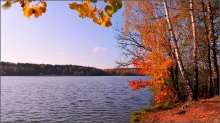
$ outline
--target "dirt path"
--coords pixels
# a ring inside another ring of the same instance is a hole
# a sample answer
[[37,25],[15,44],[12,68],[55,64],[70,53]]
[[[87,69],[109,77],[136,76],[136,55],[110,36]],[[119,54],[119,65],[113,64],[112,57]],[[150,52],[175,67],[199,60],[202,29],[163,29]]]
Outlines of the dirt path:
[[141,117],[141,122],[220,122],[220,110],[219,112],[220,106],[220,99],[219,97],[215,97],[215,98],[197,101],[191,102],[189,103],[189,107],[183,109],[186,111],[186,112],[182,114],[176,114],[182,109],[182,105],[184,104],[181,104],[175,108],[167,110],[160,111],[154,112],[147,112],[142,114]]

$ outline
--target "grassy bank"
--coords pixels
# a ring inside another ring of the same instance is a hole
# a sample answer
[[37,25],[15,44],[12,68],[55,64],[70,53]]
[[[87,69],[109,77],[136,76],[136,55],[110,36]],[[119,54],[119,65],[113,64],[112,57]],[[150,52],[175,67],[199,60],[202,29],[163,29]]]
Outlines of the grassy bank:
[[209,99],[202,99],[198,101],[193,101],[186,104],[187,103],[169,104],[164,104],[156,105],[149,107],[143,108],[141,111],[137,112],[133,112],[131,116],[131,122],[220,122],[220,110],[219,112],[220,104],[220,100],[219,96],[216,96],[216,97]]

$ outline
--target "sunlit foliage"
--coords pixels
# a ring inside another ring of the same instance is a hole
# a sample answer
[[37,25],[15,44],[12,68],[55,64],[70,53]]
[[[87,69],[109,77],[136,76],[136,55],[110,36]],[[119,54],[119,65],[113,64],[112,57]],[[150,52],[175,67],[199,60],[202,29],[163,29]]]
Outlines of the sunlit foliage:
[[[217,7],[218,3],[216,0],[206,0],[202,1],[196,0],[179,1],[161,0],[139,0],[135,1],[129,1],[124,4],[125,8],[124,14],[125,22],[123,30],[123,35],[119,41],[122,48],[124,48],[129,57],[133,62],[134,66],[141,69],[140,73],[147,76],[150,76],[150,80],[146,81],[142,81],[138,80],[134,81],[130,81],[129,85],[133,91],[150,86],[150,88],[155,94],[155,101],[159,103],[166,101],[168,97],[173,95],[173,99],[186,100],[190,101],[198,99],[198,96],[205,95],[208,97],[214,97],[214,91],[218,94],[219,80],[219,75],[217,59],[219,58],[217,54],[219,50],[219,43],[216,43],[218,34],[217,31],[219,28],[216,23],[219,22],[219,7]],[[197,52],[198,54],[198,60],[197,57]]]
[[135,30],[137,32],[141,35],[145,49],[144,54],[139,47],[140,51],[136,51],[139,57],[132,58],[133,64],[136,68],[141,68],[140,73],[143,75],[150,76],[150,80],[146,81],[142,81],[138,80],[134,81],[130,81],[129,84],[132,90],[134,91],[147,86],[150,86],[153,93],[155,93],[155,100],[157,103],[161,103],[165,101],[168,96],[172,94],[171,88],[167,85],[166,80],[170,79],[170,73],[169,68],[173,65],[174,61],[172,55],[172,50],[170,46],[169,40],[166,35],[166,22],[160,17],[159,13],[157,13],[153,10],[154,2],[140,1],[130,1],[125,4],[125,10],[124,14],[126,21],[124,28],[124,32],[127,33]]
[[[122,1],[120,0],[104,0],[104,2],[106,5],[103,10],[99,8],[97,8],[95,4],[99,1],[95,0],[82,0],[82,2],[74,2],[69,4],[69,8],[73,10],[75,10],[79,13],[79,17],[84,18],[90,18],[92,19],[94,23],[101,25],[105,27],[108,27],[112,25],[111,20],[112,15],[118,11],[118,9],[121,9],[122,5]],[[42,0],[38,1],[30,0],[7,0],[2,7],[5,9],[7,9],[11,7],[13,3],[15,3],[19,2],[22,8],[23,8],[23,12],[25,17],[29,18],[33,15],[36,17],[38,17],[42,15],[42,14],[46,12],[47,4],[46,2]]]

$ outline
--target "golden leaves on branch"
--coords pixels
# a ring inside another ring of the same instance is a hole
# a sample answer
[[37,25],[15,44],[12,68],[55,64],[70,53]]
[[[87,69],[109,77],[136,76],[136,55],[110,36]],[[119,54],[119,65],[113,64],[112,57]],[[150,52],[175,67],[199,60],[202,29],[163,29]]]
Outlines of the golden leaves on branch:
[[12,3],[10,0],[6,0],[6,2],[2,5],[3,9],[9,9],[11,7]]
[[36,18],[42,15],[42,13],[45,13],[46,12],[46,8],[47,6],[46,2],[41,2],[37,5],[35,5],[31,7],[30,6],[30,2],[28,1],[23,2],[25,3],[21,3],[21,6],[23,6],[23,10],[24,14],[25,17],[30,18],[30,16],[34,15]]
[[120,9],[122,7],[122,3],[121,0],[104,0],[104,2],[108,3],[111,5],[106,5],[105,10],[105,11],[110,17],[115,13],[119,10],[117,9]]
[[95,3],[98,1],[96,0],[83,0],[85,1],[81,4],[77,4],[79,3],[74,2],[70,4],[69,5],[70,9],[75,10],[79,12],[79,17],[84,18],[90,18],[92,19],[94,23],[101,25],[105,27],[108,27],[112,25],[111,20],[112,15],[116,12],[118,12],[116,11],[122,7],[122,5],[121,0],[105,0],[104,2],[111,5],[106,5],[105,8],[105,12],[98,9],[99,8],[94,7],[89,3],[91,2]]
[[[101,11],[99,11],[96,7],[94,8],[91,6],[89,0],[85,0],[83,4],[72,3],[69,5],[70,9],[71,9],[75,10],[79,12],[79,17],[84,18],[89,17],[87,18],[91,18],[93,21],[94,22],[100,25],[108,27],[109,26],[111,26],[110,18]],[[97,16],[98,14],[98,18]]]
[[30,5],[33,4],[33,0],[6,0],[6,2],[1,6],[5,9],[6,9],[10,8],[13,3],[19,2],[22,8],[23,8],[23,12],[25,17],[30,18],[30,16],[34,15],[36,18],[40,16],[44,13],[46,12],[46,8],[47,6],[46,2],[42,1],[43,0],[37,1],[36,0],[37,4],[34,5]]
[[[92,6],[90,3],[95,3],[98,1],[96,0],[83,0],[83,3],[81,4],[76,3],[78,2],[74,2],[70,4],[69,3],[69,8],[73,10],[75,10],[79,12],[79,17],[84,18],[90,18],[92,19],[94,23],[101,25],[105,27],[108,27],[112,25],[111,20],[112,15],[118,11],[122,6],[122,1],[120,0],[105,0],[103,1],[107,4],[104,9],[105,10],[100,10],[97,8]],[[25,17],[30,18],[33,14],[36,18],[38,17],[42,15],[42,14],[46,12],[46,8],[47,6],[46,2],[42,1],[43,0],[38,1],[32,0],[6,0],[5,4],[1,6],[5,9],[6,9],[10,8],[13,3],[20,2],[22,9],[23,7],[23,12]],[[35,5],[33,5],[34,2],[39,2]]]

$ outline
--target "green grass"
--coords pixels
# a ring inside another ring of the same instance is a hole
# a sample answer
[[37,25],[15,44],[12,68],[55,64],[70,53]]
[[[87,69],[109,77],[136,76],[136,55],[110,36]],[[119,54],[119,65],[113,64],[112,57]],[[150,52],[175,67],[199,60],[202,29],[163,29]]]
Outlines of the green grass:
[[154,112],[162,110],[166,110],[169,109],[174,108],[179,104],[173,104],[165,103],[163,104],[159,104],[152,106],[146,107],[142,109],[141,110],[136,112],[132,112],[130,119],[131,122],[139,122],[140,120],[141,114],[145,112]]
[[132,123],[137,122],[141,121],[140,120],[141,112],[132,112],[130,119],[130,120]]
[[143,110],[140,111],[145,112],[156,111],[165,110],[169,109],[174,108],[178,105],[177,104],[173,104],[166,103],[162,104],[159,104],[152,106],[141,109]]

